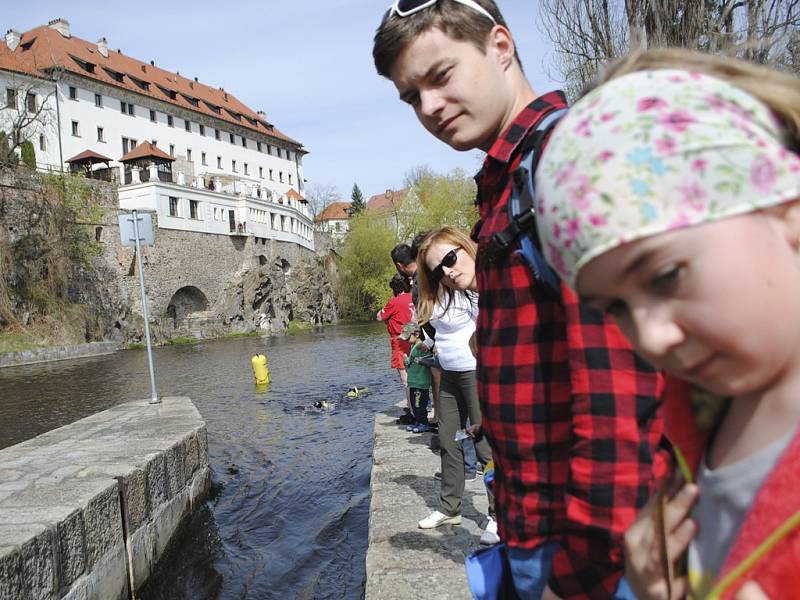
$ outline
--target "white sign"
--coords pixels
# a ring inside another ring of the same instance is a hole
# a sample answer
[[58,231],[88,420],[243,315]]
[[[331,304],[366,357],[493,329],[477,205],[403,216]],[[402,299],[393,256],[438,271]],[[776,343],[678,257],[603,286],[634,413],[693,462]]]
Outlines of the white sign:
[[154,235],[152,217],[151,213],[134,213],[134,214],[121,214],[118,216],[119,222],[121,241],[123,246],[136,246],[136,236],[134,224],[134,215],[135,214],[138,222],[139,244],[143,246],[154,245]]

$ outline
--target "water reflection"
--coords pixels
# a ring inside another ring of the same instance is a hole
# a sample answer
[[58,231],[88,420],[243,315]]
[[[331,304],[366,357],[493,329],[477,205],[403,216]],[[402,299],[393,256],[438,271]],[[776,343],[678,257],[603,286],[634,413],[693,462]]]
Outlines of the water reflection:
[[[369,478],[373,415],[398,397],[397,383],[389,369],[388,345],[384,328],[376,324],[331,328],[321,332],[279,338],[226,340],[155,350],[159,394],[191,396],[206,421],[209,434],[209,455],[216,495],[189,522],[142,597],[148,599],[274,598],[359,598],[363,593],[367,536]],[[0,370],[0,446],[9,445],[125,401],[150,396],[145,352],[129,351],[105,357]],[[249,357],[262,351],[268,356],[272,382],[267,390],[255,389]],[[347,400],[342,397],[348,386],[370,386],[371,393],[363,399]],[[308,409],[321,398],[337,404],[331,412]]]

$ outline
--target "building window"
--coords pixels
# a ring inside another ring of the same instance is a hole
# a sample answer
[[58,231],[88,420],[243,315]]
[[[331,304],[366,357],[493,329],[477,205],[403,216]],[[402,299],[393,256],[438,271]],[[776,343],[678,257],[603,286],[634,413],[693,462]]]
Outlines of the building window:
[[187,149],[187,159],[188,161],[192,161],[192,150],[188,148]]
[[44,134],[40,134],[39,137],[39,143],[40,151],[46,151],[46,138]]
[[189,120],[185,120],[185,129],[187,132],[191,132],[191,123]]
[[189,200],[190,218],[193,219],[198,219],[198,201],[193,200]]
[[6,88],[6,103],[7,107],[16,109],[17,99],[17,90],[12,88]]
[[156,115],[156,111],[151,109],[149,112],[151,122],[156,122],[157,118]]
[[126,103],[128,102],[121,101],[120,103],[121,113],[133,116],[134,114],[134,105],[131,103]]
[[79,130],[79,122],[73,120],[71,123],[71,127],[72,135],[76,137],[80,137]]
[[72,100],[77,100],[77,88],[74,86],[69,86],[69,99]]
[[169,196],[169,215],[173,217],[178,217],[178,198]]
[[281,170],[279,173],[279,180],[282,184],[283,180],[283,173]]
[[246,148],[247,146],[247,141],[245,137],[243,136],[241,140],[242,144],[242,146]]
[[269,179],[272,181],[274,181],[273,171],[274,170],[270,168],[269,171]]
[[232,160],[232,170],[233,172],[237,172],[237,167],[236,160]]
[[259,176],[262,180],[264,178],[263,173],[263,167],[260,166],[259,169]]
[[217,156],[217,168],[221,170],[223,168],[222,163],[222,158],[221,156]]
[[215,138],[216,140],[220,140],[221,138],[221,133],[219,129],[215,129]]
[[97,127],[97,141],[101,142],[105,142],[104,133],[104,128],[102,127]]
[[201,161],[203,166],[207,166],[207,157],[205,152],[202,152],[201,155]]
[[167,123],[169,127],[173,127],[174,125],[174,120],[172,116],[173,115],[167,115]]
[[35,113],[37,110],[36,94],[29,92],[26,96],[26,105],[29,112]]
[[129,150],[133,150],[137,144],[137,140],[124,137],[122,139],[123,155],[127,153]]
[[281,158],[282,154],[282,150],[279,146],[277,149],[277,157],[280,158]]
[[262,151],[262,144],[259,140],[257,143],[257,151],[260,152]]
[[291,160],[291,154],[289,150],[286,150],[286,156],[287,160]]
[[176,156],[175,155],[175,148],[174,144],[170,144],[169,147],[169,155],[172,157]]
[[101,94],[97,93],[94,94],[95,102],[95,106],[98,107],[102,107],[103,105],[103,99]]
[[291,173],[289,174],[288,175],[288,181],[289,185],[292,185],[292,177]]
[[229,140],[231,144],[235,144],[235,136],[233,133],[229,133]]
[[267,146],[267,153],[270,155],[272,155],[272,147],[269,143]]
[[199,132],[201,136],[205,136],[205,127],[203,124],[199,124]]
[[249,175],[249,168],[248,163],[244,163],[244,173],[245,175]]

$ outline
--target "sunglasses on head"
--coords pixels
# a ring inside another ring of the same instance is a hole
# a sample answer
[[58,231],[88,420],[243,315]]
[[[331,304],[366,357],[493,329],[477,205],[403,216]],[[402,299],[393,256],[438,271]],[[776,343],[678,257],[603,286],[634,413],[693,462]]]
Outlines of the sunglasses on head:
[[452,268],[456,263],[458,258],[457,253],[463,248],[457,247],[448,252],[442,259],[438,266],[433,269],[432,273],[432,277],[435,282],[439,282],[444,275],[443,268]]
[[[396,0],[385,14],[382,20],[383,24],[393,13],[402,18],[412,15],[436,4],[439,0]],[[496,25],[496,21],[487,10],[472,0],[452,0],[465,6],[469,7],[485,16]]]

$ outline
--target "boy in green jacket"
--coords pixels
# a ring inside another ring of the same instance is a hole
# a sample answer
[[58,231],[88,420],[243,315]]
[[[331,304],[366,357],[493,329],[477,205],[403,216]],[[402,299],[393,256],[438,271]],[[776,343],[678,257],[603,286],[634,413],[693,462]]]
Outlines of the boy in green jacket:
[[399,339],[407,341],[411,345],[410,355],[403,356],[407,372],[409,395],[414,423],[406,427],[407,431],[418,433],[431,431],[432,428],[428,421],[427,412],[430,399],[431,373],[429,367],[419,362],[421,358],[432,357],[432,353],[420,339],[420,327],[414,320],[403,325],[401,332],[398,336]]

